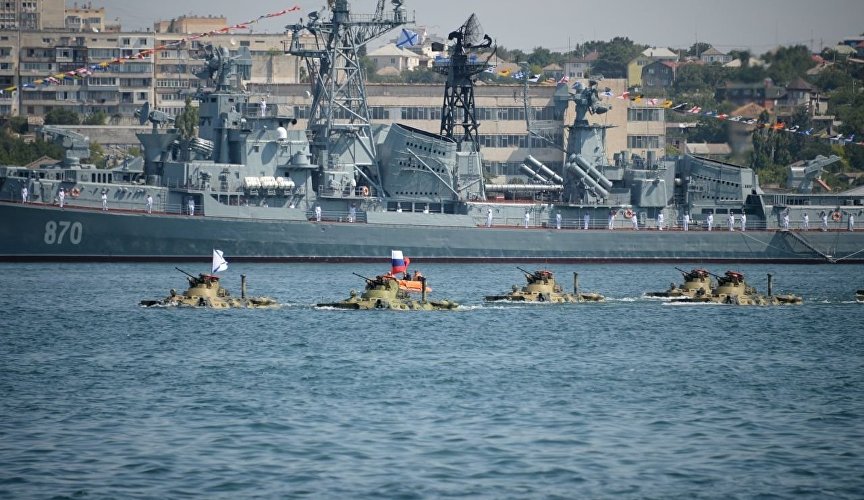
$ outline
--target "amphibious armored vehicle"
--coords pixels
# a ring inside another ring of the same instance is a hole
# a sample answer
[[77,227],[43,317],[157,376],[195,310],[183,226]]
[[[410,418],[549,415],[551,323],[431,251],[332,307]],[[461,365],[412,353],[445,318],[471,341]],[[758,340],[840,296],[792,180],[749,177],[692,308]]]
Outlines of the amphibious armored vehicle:
[[172,288],[168,297],[160,300],[141,300],[140,305],[145,307],[162,306],[193,307],[221,309],[230,308],[251,308],[272,307],[279,304],[275,299],[268,297],[246,297],[246,275],[241,276],[241,298],[232,297],[229,291],[221,286],[218,275],[200,273],[197,277],[178,268],[182,272],[187,275],[189,286],[187,290],[180,295]]
[[390,274],[379,275],[374,278],[367,278],[358,274],[353,273],[367,281],[364,291],[359,294],[352,289],[349,298],[342,301],[331,303],[319,303],[317,307],[331,307],[341,309],[365,310],[376,309],[411,310],[449,310],[456,309],[460,304],[448,300],[432,301],[427,299],[426,292],[428,291],[425,278],[421,278],[421,299],[417,300],[410,297],[407,291],[400,288],[399,280],[394,276]]
[[692,270],[688,272],[676,267],[677,270],[682,273],[685,282],[679,286],[672,282],[668,290],[661,292],[648,292],[645,296],[660,298],[688,298],[701,297],[710,294],[713,286],[710,274],[707,270],[701,268]]
[[744,305],[768,305],[801,304],[804,300],[799,296],[790,294],[772,295],[772,275],[768,273],[768,295],[759,294],[756,289],[746,283],[742,273],[733,271],[727,271],[724,276],[713,275],[717,280],[717,286],[708,294],[704,294],[693,297],[683,298],[679,301],[688,302],[699,302]]
[[574,290],[572,294],[563,292],[562,287],[556,283],[553,273],[547,270],[539,270],[532,272],[519,268],[525,275],[528,284],[521,288],[514,284],[510,293],[486,296],[485,301],[543,302],[561,303],[570,302],[600,302],[605,301],[605,297],[598,293],[581,293],[578,288],[578,273],[574,273]]

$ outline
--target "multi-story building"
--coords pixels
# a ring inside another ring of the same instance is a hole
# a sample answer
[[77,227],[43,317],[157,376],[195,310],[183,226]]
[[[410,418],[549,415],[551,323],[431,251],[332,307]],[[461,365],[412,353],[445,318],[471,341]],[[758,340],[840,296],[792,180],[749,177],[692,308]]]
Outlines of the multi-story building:
[[60,29],[65,28],[65,0],[17,0],[0,2],[0,30],[10,30],[17,31]]
[[[20,32],[20,67],[18,71],[19,89],[11,108],[24,116],[43,115],[55,108],[66,108],[83,116],[102,111],[114,123],[125,123],[144,102],[151,100],[153,84],[153,55],[141,55],[143,51],[153,48],[153,35],[145,33],[76,33],[52,31]],[[120,64],[99,65],[100,63],[129,56],[137,56]],[[85,68],[92,73],[86,77],[73,75]]]
[[79,7],[76,4],[73,8],[67,8],[65,12],[65,28],[70,31],[106,32],[105,11],[104,7],[94,8],[89,4]]

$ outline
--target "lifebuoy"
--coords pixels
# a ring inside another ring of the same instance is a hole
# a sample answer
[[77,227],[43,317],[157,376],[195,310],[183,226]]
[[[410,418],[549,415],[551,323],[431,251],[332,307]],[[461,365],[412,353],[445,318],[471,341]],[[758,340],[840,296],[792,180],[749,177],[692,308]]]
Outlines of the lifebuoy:
[[370,192],[368,187],[366,186],[362,186],[361,189],[362,196],[367,197],[369,196]]
[[841,221],[842,217],[842,215],[840,211],[838,210],[832,214],[832,220],[836,222],[837,222]]
[[633,217],[634,216],[634,212],[630,209],[627,209],[624,214],[627,219],[629,219]]
[[77,187],[70,189],[70,195],[73,197],[77,197],[80,195],[80,191]]

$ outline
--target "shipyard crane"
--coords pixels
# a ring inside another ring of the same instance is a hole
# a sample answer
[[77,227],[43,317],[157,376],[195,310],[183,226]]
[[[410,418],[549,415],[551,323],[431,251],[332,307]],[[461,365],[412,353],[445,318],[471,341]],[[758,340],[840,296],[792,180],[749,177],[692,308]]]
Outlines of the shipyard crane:
[[358,52],[371,41],[400,26],[410,23],[402,0],[391,0],[394,9],[389,13],[385,12],[385,0],[379,0],[375,15],[359,15],[351,13],[348,0],[328,0],[331,16],[329,20],[322,19],[321,12],[310,12],[305,23],[301,22],[285,27],[292,32],[288,53],[304,59],[310,79],[312,103],[309,110],[308,126],[311,136],[311,151],[314,162],[325,168],[336,164],[351,165],[382,193],[375,143],[372,135],[364,76]]

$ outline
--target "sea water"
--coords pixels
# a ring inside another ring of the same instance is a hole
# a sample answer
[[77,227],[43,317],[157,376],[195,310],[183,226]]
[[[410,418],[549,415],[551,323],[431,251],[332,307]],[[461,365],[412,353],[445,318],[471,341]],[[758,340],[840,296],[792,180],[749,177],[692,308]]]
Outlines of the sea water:
[[[268,310],[217,310],[138,307],[139,300],[164,298],[170,288],[185,289],[186,279],[169,264],[0,264],[0,496],[14,498],[436,498],[440,497],[523,498],[863,497],[864,489],[864,304],[854,303],[854,291],[864,287],[864,265],[705,265],[719,274],[732,266],[764,293],[768,271],[775,275],[775,293],[792,292],[806,297],[802,306],[758,307],[672,304],[642,296],[682,279],[671,265],[522,265],[529,270],[548,266],[568,289],[577,270],[581,289],[607,295],[606,304],[484,304],[483,295],[505,293],[525,278],[513,265],[411,264],[428,276],[433,298],[459,301],[463,307],[453,312],[347,311],[315,308],[315,303],[341,300],[364,283],[351,272],[371,277],[388,269],[384,264],[229,264],[222,285],[239,296],[240,273],[248,275],[250,295],[270,295],[285,305]],[[177,265],[193,273],[208,271],[208,263]]]

